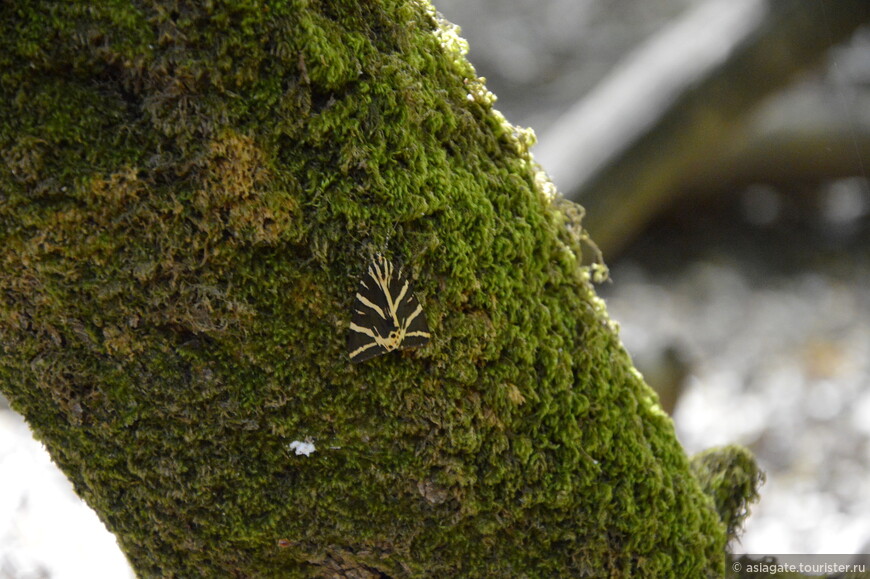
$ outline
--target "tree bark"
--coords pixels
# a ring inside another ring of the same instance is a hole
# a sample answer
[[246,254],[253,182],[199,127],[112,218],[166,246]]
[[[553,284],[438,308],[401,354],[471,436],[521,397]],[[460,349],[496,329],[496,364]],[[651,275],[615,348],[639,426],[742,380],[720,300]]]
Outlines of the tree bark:
[[[530,140],[492,109],[492,98],[465,59],[461,39],[422,2],[262,2],[4,3],[0,41],[0,389],[112,532],[138,574],[145,577],[444,576],[722,576],[727,521],[691,470],[668,419],[624,351],[580,260],[579,209],[559,201],[528,155]],[[389,353],[358,365],[349,362],[345,340],[358,278],[377,251],[389,256],[413,280],[433,337],[426,347]],[[301,442],[314,445],[312,454],[298,454]],[[720,476],[716,493],[728,494]]]

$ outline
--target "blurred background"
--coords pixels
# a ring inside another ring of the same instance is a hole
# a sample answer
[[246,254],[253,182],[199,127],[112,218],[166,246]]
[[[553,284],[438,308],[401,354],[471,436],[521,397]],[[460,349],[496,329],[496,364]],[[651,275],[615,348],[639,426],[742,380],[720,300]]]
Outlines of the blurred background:
[[[689,454],[717,445],[739,442],[753,450],[768,478],[735,553],[870,553],[870,186],[870,3],[865,0],[509,0],[436,0],[436,8],[460,29],[470,47],[469,58],[498,99],[497,106],[513,124],[533,128],[539,139],[533,153],[564,195],[587,208],[585,222],[610,268],[612,280],[598,287],[637,366],[673,416],[679,438]],[[0,401],[0,578],[133,577],[110,534],[78,498],[22,421]]]

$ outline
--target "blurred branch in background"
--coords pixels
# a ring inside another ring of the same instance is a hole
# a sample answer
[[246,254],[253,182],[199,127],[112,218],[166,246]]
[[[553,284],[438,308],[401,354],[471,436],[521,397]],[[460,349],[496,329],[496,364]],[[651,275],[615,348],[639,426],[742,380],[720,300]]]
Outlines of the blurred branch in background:
[[689,189],[715,192],[732,191],[759,182],[788,185],[864,175],[868,168],[862,160],[870,158],[870,94],[866,88],[806,82],[766,102],[749,119],[740,134],[727,143],[711,163],[695,167],[687,176],[685,182]]
[[[607,257],[615,254],[690,185],[722,179],[722,172],[733,172],[737,166],[746,167],[746,176],[766,178],[765,170],[784,162],[798,162],[802,151],[810,150],[791,138],[804,129],[791,129],[787,122],[771,133],[766,127],[770,120],[753,116],[761,101],[792,81],[797,74],[813,66],[832,46],[850,36],[861,24],[870,21],[870,1],[844,0],[834,3],[799,0],[707,0],[634,51],[598,87],[571,108],[540,139],[534,155],[553,178],[560,190],[586,207],[590,232]],[[861,174],[849,127],[843,135],[831,124],[817,135],[809,154],[816,158],[823,138],[838,142],[828,165],[837,167],[836,174]],[[854,129],[860,147],[866,146],[862,130]]]

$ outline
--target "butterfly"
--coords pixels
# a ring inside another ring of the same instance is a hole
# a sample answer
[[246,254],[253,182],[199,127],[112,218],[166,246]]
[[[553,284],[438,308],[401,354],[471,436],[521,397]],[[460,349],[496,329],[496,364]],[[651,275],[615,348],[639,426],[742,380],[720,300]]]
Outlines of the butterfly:
[[377,254],[361,279],[353,306],[353,314],[349,329],[347,347],[351,361],[357,363],[395,350],[422,346],[429,342],[430,336],[426,317],[419,302],[414,294],[409,280],[385,257]]

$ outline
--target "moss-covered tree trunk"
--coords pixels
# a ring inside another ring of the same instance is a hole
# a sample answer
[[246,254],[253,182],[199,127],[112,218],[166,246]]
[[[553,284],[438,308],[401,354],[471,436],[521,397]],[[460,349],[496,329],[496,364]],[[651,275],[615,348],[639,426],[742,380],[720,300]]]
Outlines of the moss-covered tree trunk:
[[[251,2],[3,2],[0,9],[0,389],[112,532],[140,576],[353,576],[716,576],[723,571],[726,528],[695,476],[654,396],[634,370],[578,258],[577,210],[559,203],[528,155],[529,136],[506,123],[465,59],[461,42],[423,1]],[[413,279],[434,337],[429,345],[351,365],[344,345],[358,278],[376,252],[388,255]],[[305,457],[292,442],[313,443],[314,452]]]

